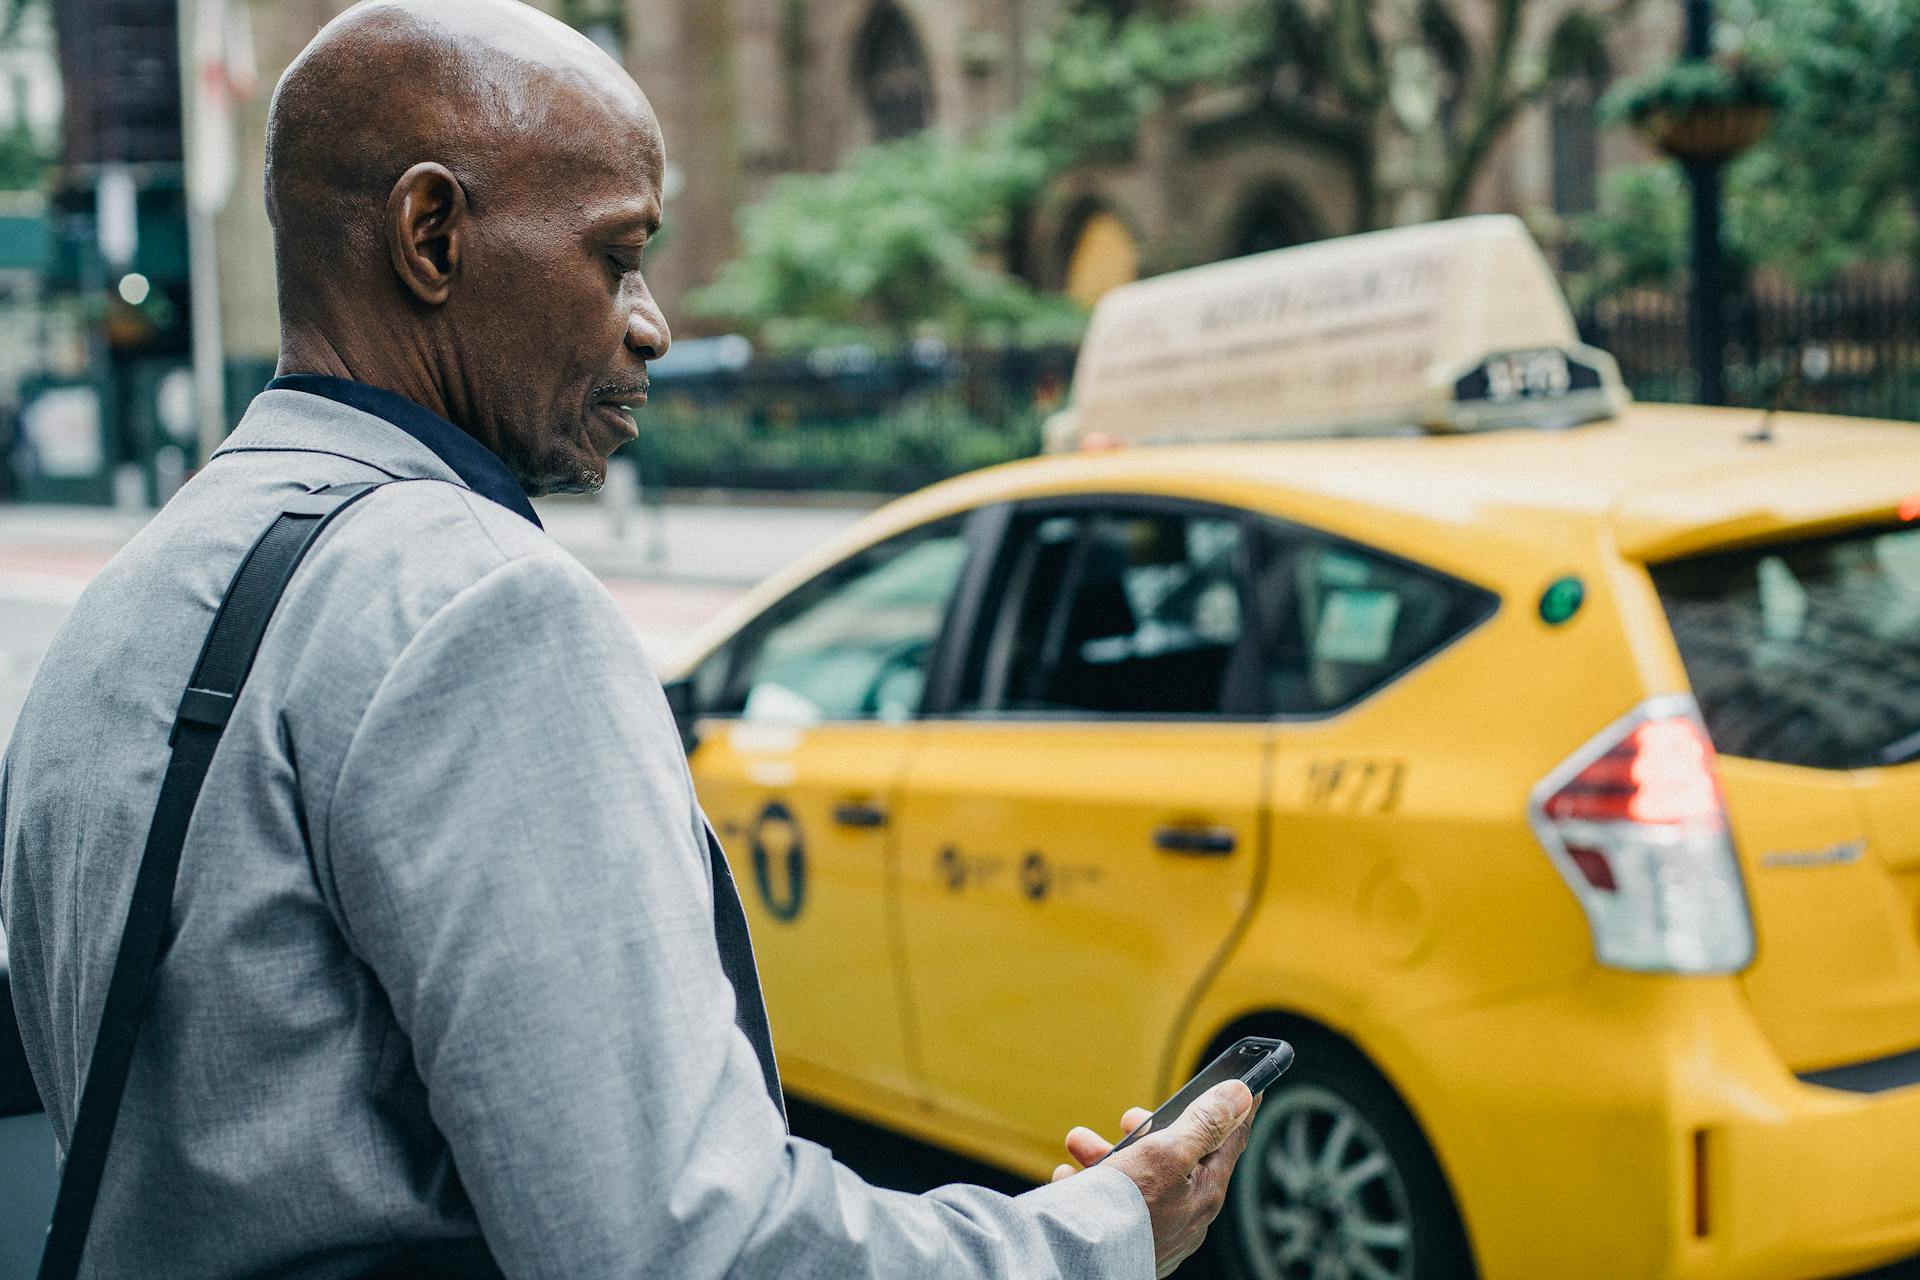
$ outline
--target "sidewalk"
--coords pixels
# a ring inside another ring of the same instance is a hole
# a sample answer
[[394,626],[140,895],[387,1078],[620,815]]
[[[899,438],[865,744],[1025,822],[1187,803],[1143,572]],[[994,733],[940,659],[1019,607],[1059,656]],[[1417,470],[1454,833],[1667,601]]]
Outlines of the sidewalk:
[[[657,670],[672,664],[698,629],[749,586],[807,553],[857,520],[861,511],[828,507],[763,505],[760,501],[684,502],[632,513],[623,531],[616,528],[610,504],[596,498],[545,499],[537,506],[551,534],[603,580]],[[144,525],[150,514],[89,507],[0,503],[0,745],[6,741],[39,661],[76,597],[111,556]]]
[[550,534],[601,578],[668,581],[745,588],[802,557],[856,522],[865,511],[840,507],[730,502],[670,502],[663,506],[636,509],[619,528],[610,502],[603,498],[547,498],[535,504]]
[[[605,498],[567,497],[541,500],[536,506],[550,534],[597,575],[612,580],[673,583],[743,589],[791,563],[851,525],[864,513],[857,509],[811,505],[764,505],[759,502],[684,502],[634,510],[621,527]],[[0,568],[38,568],[88,577],[144,525],[150,513],[128,513],[96,507],[0,503]]]

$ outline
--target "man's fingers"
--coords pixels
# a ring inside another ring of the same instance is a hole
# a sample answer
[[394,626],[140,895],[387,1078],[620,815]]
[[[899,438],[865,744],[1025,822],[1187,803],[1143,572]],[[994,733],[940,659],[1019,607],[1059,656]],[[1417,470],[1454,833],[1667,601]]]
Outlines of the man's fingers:
[[1256,1098],[1254,1106],[1231,1130],[1227,1138],[1213,1151],[1202,1157],[1200,1164],[1204,1166],[1221,1166],[1230,1172],[1246,1149],[1250,1141],[1253,1112],[1259,1106]]
[[1071,1176],[1076,1172],[1071,1165],[1063,1163],[1055,1167],[1050,1181],[1057,1182]]
[[1121,1121],[1123,1134],[1130,1134],[1143,1123],[1151,1118],[1152,1113],[1144,1108],[1134,1107],[1128,1109],[1124,1114]]
[[1190,1107],[1178,1122],[1158,1132],[1179,1144],[1185,1164],[1192,1165],[1221,1147],[1250,1112],[1253,1104],[1251,1092],[1242,1081],[1230,1080],[1212,1088]]
[[1065,1144],[1069,1153],[1083,1168],[1105,1157],[1113,1146],[1095,1133],[1082,1126],[1076,1126],[1067,1136]]

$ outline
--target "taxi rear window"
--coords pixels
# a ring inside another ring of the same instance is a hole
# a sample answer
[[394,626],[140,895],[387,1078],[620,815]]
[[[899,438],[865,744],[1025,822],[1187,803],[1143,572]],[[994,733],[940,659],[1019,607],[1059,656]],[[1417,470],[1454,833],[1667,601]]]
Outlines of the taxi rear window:
[[1848,769],[1892,764],[1920,757],[1920,528],[1870,529],[1822,539],[1709,554],[1651,566],[1651,571],[1693,690],[1717,751],[1734,756],[1817,768]]

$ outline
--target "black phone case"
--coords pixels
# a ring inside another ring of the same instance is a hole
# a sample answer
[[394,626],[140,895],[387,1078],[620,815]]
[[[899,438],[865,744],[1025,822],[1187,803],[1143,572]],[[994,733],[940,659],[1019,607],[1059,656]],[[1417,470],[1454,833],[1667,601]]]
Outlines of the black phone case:
[[1233,1044],[1192,1078],[1145,1122],[1113,1147],[1108,1155],[1123,1149],[1148,1133],[1173,1123],[1205,1092],[1228,1079],[1240,1078],[1256,1098],[1292,1064],[1296,1053],[1286,1041],[1261,1037],[1245,1037]]

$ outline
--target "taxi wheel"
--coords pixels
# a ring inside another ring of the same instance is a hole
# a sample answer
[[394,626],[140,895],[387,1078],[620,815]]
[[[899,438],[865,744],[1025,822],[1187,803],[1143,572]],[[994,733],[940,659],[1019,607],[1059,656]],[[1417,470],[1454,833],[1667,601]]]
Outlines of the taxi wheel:
[[1336,1039],[1289,1034],[1300,1054],[1295,1066],[1267,1091],[1220,1216],[1207,1239],[1232,1280],[1471,1280],[1475,1268],[1448,1185],[1412,1116],[1388,1084],[1357,1052]]

